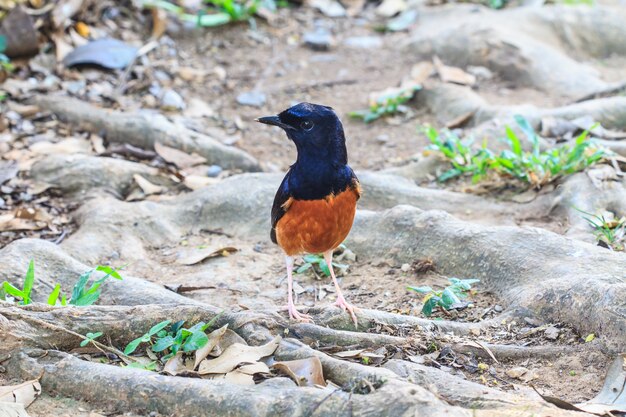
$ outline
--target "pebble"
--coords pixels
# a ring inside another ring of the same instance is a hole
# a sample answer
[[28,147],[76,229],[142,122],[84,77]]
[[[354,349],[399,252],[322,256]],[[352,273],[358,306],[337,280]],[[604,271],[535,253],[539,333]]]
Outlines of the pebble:
[[304,35],[303,40],[305,45],[311,49],[317,51],[326,51],[330,49],[333,42],[333,38],[331,32],[327,29],[323,27],[318,27],[315,31],[309,32]]
[[409,272],[411,268],[410,264],[406,263],[404,263],[403,265],[402,263],[401,270],[403,272]]
[[502,306],[500,305],[495,305],[494,308],[495,311],[499,313],[503,311],[504,310]]
[[6,205],[6,204],[3,198],[1,196],[0,199],[0,208],[4,208]]
[[484,80],[489,80],[493,78],[493,74],[492,71],[487,68],[483,66],[468,66],[466,69],[468,73],[469,73],[475,76],[476,78]]
[[506,371],[507,376],[511,377],[512,378],[519,378],[528,372],[528,369],[523,367],[515,367]]
[[389,141],[389,135],[385,134],[384,134],[377,136],[375,139],[376,141],[381,143],[385,143]]
[[206,175],[211,178],[214,178],[218,176],[223,170],[223,169],[221,166],[217,165],[212,165],[208,167]]
[[164,89],[161,96],[160,102],[162,108],[170,110],[182,110],[186,108],[185,100],[175,91],[171,89]]
[[344,45],[349,47],[361,49],[378,48],[383,45],[382,39],[378,37],[374,36],[360,36],[358,37],[350,37],[344,40]]
[[546,329],[545,328],[544,334],[547,339],[552,340],[557,340],[559,336],[560,332],[560,330],[553,326],[551,326]]
[[527,324],[534,327],[538,327],[542,325],[542,322],[539,320],[529,317],[525,317],[524,320]]
[[255,107],[261,107],[265,104],[266,100],[266,96],[264,93],[256,91],[251,91],[242,93],[237,96],[236,100],[238,104],[243,105]]

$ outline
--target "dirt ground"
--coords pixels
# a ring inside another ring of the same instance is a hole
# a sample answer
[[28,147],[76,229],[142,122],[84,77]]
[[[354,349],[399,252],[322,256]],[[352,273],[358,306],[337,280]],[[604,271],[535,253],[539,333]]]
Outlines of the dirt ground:
[[[279,130],[256,124],[254,118],[278,113],[294,103],[305,101],[332,106],[345,124],[350,165],[357,171],[377,171],[405,164],[421,156],[428,141],[418,128],[426,123],[440,127],[449,121],[412,101],[408,113],[367,124],[349,117],[348,112],[367,107],[369,93],[397,85],[418,61],[406,48],[409,36],[406,32],[383,34],[371,30],[377,19],[371,7],[355,18],[331,19],[309,7],[280,8],[273,26],[259,18],[253,30],[244,22],[210,30],[191,30],[171,19],[168,34],[138,69],[148,74],[145,79],[128,81],[128,93],[116,102],[101,94],[119,83],[121,72],[105,72],[95,69],[63,69],[59,75],[59,87],[46,92],[67,94],[69,83],[87,80],[75,97],[127,111],[160,107],[149,89],[152,82],[177,91],[188,104],[196,98],[206,103],[208,118],[186,118],[186,110],[165,113],[191,128],[243,149],[258,160],[263,171],[283,173],[295,159],[295,148]],[[543,394],[575,403],[591,399],[601,388],[611,356],[601,351],[595,342],[585,342],[586,334],[579,334],[566,323],[546,323],[524,318],[493,320],[510,305],[479,282],[468,299],[472,304],[461,310],[437,311],[433,318],[466,322],[491,321],[488,330],[465,338],[449,335],[413,354],[429,355],[431,365],[463,378],[508,392],[533,387]],[[286,279],[281,251],[269,241],[269,229],[267,239],[233,237],[224,231],[191,233],[177,242],[147,246],[142,261],[114,252],[98,256],[97,263],[128,264],[123,272],[167,287],[199,287],[182,293],[192,299],[235,311],[273,309],[286,303]],[[429,285],[443,289],[449,278],[434,271],[417,272],[412,265],[356,252],[356,260],[342,262],[350,265],[340,280],[347,299],[362,308],[420,316],[421,296],[406,289],[410,286]],[[30,185],[26,183],[2,192],[9,207],[28,207],[39,203],[53,216],[64,220],[52,230],[1,233],[0,248],[19,238],[32,236],[60,243],[72,235],[77,227],[74,217],[81,202],[49,190],[32,200],[17,197]],[[573,99],[504,80],[495,74],[489,79],[479,79],[473,89],[491,104],[554,107],[570,104]],[[445,344],[473,342],[527,346],[570,346],[578,348],[573,353],[553,358],[524,358],[496,363],[487,355],[446,355]],[[0,134],[4,154],[16,155],[38,141],[60,142],[66,135],[93,140],[91,136],[47,114],[30,120],[36,134],[19,134],[20,128]],[[103,410],[81,401],[44,395],[27,410],[31,416],[135,416],[120,410]],[[331,304],[336,299],[330,280],[309,271],[295,276],[297,304],[308,307]],[[598,70],[605,81],[623,81],[625,57],[597,58],[583,57],[584,63]],[[233,254],[209,259],[200,265],[182,266],[177,262],[190,248],[237,248]],[[334,36],[333,46],[327,51],[315,51],[301,44],[304,34],[318,26],[328,27]],[[556,216],[525,220],[522,224],[566,233],[567,221]],[[268,100],[260,107],[239,105],[236,97],[243,92],[256,90],[265,93]],[[136,23],[119,32],[129,40],[144,39],[150,33]],[[377,46],[362,48],[348,46],[345,40],[357,37],[374,38]],[[187,192],[174,188],[147,200],[167,201]],[[558,336],[553,341],[546,336],[546,328],[558,328]],[[434,189],[447,187],[432,180],[421,184]],[[149,159],[142,163],[167,171],[160,163]],[[390,334],[409,336],[406,329],[389,329]],[[490,221],[508,223],[507,212]],[[26,68],[17,71],[16,78],[28,76]],[[219,176],[223,178],[235,173],[227,170]],[[458,191],[459,183],[446,186]],[[3,380],[0,372],[0,385],[14,381]],[[406,360],[410,355],[405,352],[398,355]]]

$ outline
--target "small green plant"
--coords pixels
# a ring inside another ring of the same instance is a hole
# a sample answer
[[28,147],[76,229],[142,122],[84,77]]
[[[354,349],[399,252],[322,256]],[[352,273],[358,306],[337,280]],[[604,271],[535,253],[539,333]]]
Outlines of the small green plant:
[[[313,270],[317,275],[319,270],[324,276],[329,277],[331,276],[330,271],[326,262],[322,254],[305,254],[303,258],[304,263],[294,271],[298,274],[301,274],[309,270]],[[344,273],[350,266],[346,264],[337,263],[333,261],[332,263],[333,267],[340,270]],[[340,248],[345,250],[346,246],[341,243]]]
[[154,353],[165,353],[161,358],[162,362],[175,355],[180,351],[188,353],[199,349],[205,346],[209,340],[205,332],[214,325],[221,313],[207,323],[200,322],[189,328],[183,328],[184,321],[179,321],[175,323],[171,324],[171,320],[163,321],[153,326],[147,333],[132,341],[125,347],[124,354],[129,355],[136,351],[142,343],[146,343],[150,345],[149,349]]
[[[155,7],[169,12],[176,15],[180,20],[193,23],[200,27],[211,27],[220,26],[232,22],[249,20],[259,8],[261,4],[261,0],[251,0],[241,3],[234,0],[206,0],[204,3],[208,5],[208,10],[203,10],[196,14],[186,13],[185,8],[174,3],[164,0],[143,0],[142,5],[149,8]],[[275,3],[270,0],[265,0],[266,3],[269,2],[276,8]]]
[[395,88],[382,93],[377,97],[373,101],[368,109],[354,111],[349,113],[350,117],[362,119],[365,123],[369,123],[378,119],[384,116],[407,112],[404,104],[412,99],[416,91],[420,90],[422,86],[412,85],[411,87],[403,88]]
[[575,139],[573,146],[565,145],[544,151],[540,149],[539,138],[527,121],[522,116],[515,116],[516,122],[531,144],[531,151],[524,151],[520,139],[514,131],[507,126],[505,140],[510,147],[497,155],[486,147],[486,143],[477,151],[471,149],[472,139],[462,140],[452,133],[447,131],[441,134],[432,128],[426,128],[425,133],[431,142],[428,149],[441,152],[450,162],[453,167],[437,178],[442,182],[464,175],[471,175],[472,182],[476,183],[491,173],[513,178],[537,188],[554,181],[562,176],[581,171],[608,156],[608,152],[594,145],[592,141],[588,140],[588,131],[585,131]]
[[626,250],[626,217],[622,217],[619,219],[608,219],[603,215],[597,215],[589,213],[574,207],[578,211],[584,214],[583,217],[594,230],[594,236],[599,244],[615,251],[622,251]]
[[[86,306],[94,304],[98,300],[101,293],[100,286],[110,277],[120,280],[122,280],[121,276],[115,268],[104,265],[98,265],[97,267],[81,275],[78,280],[73,289],[72,295],[68,303],[65,295],[61,294],[61,285],[57,283],[48,297],[47,302],[50,305],[63,305]],[[7,281],[3,282],[0,288],[0,299],[5,300],[7,294],[15,299],[19,299],[18,303],[21,305],[26,305],[31,303],[31,294],[35,279],[35,267],[34,260],[31,260],[24,281],[23,288],[20,290]],[[86,288],[87,283],[91,275],[95,271],[105,272],[105,276],[97,280],[88,288]]]
[[3,53],[6,49],[6,36],[2,35],[0,35],[0,70],[5,70],[5,71],[9,72],[13,70],[13,66],[10,61],[8,57]]
[[[19,298],[21,300],[18,304],[26,305],[31,303],[31,293],[34,283],[35,276],[34,269],[34,260],[31,260],[25,277],[23,286],[22,290],[18,289],[7,281],[3,281],[2,289],[8,294],[15,298]],[[5,299],[4,295],[0,293],[0,298]]]
[[85,335],[86,338],[80,344],[81,347],[84,347],[88,345],[88,344],[92,342],[103,334],[102,332],[97,332],[93,333],[89,332]]
[[440,307],[448,311],[453,305],[460,303],[462,299],[467,297],[467,292],[471,290],[471,285],[480,281],[477,279],[467,279],[449,278],[450,285],[439,291],[434,291],[431,287],[427,286],[416,287],[412,286],[407,287],[407,289],[421,294],[425,294],[423,301],[422,313],[426,316],[431,316],[435,307]]

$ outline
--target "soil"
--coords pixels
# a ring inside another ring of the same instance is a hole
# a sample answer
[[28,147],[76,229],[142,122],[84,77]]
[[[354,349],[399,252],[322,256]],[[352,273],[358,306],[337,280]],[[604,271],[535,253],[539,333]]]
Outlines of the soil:
[[[256,32],[243,23],[212,30],[192,31],[171,22],[172,39],[162,42],[152,57],[152,66],[163,87],[172,87],[188,101],[193,98],[201,99],[212,109],[214,116],[192,124],[193,129],[218,136],[253,155],[267,172],[284,172],[295,159],[295,148],[280,131],[256,124],[254,118],[278,113],[296,102],[307,101],[332,106],[344,122],[351,165],[357,170],[379,170],[403,164],[424,150],[428,140],[417,130],[423,124],[441,125],[448,122],[411,102],[408,114],[388,118],[369,124],[347,117],[350,111],[366,108],[369,94],[399,84],[417,61],[401,47],[408,37],[406,33],[378,34],[371,29],[375,18],[371,7],[361,17],[336,20],[324,17],[311,8],[296,7],[278,10],[277,21],[283,23],[271,26],[259,19]],[[534,386],[539,392],[575,403],[592,398],[600,390],[611,357],[602,353],[595,344],[562,323],[527,323],[519,320],[493,323],[488,332],[463,340],[450,336],[449,340],[440,340],[431,364],[485,385],[505,390],[515,390],[519,386]],[[187,297],[232,310],[270,309],[285,303],[285,274],[281,251],[268,240],[236,239],[213,232],[187,236],[176,245],[154,247],[147,249],[145,262],[129,264],[124,272],[162,285],[205,288],[184,292]],[[387,259],[371,259],[357,253],[356,261],[346,261],[350,267],[340,281],[347,299],[360,307],[419,316],[422,305],[420,295],[406,289],[411,285],[429,285],[443,289],[448,279],[435,271],[416,272],[413,264],[404,266]],[[579,347],[577,352],[549,360],[533,358],[495,363],[489,356],[452,360],[440,355],[448,342],[461,343],[469,341],[526,346],[562,345]],[[508,105],[529,103],[544,107],[566,105],[572,100],[500,80],[479,80],[475,88],[489,103]],[[507,307],[507,300],[499,299],[479,282],[469,297],[471,305],[459,311],[435,311],[434,318],[467,322],[490,320]],[[57,194],[42,194],[49,214],[69,217],[55,232],[1,233],[0,248],[18,238],[32,236],[57,242],[72,233],[76,226],[71,219],[77,204],[65,202]],[[28,409],[30,416],[64,416],[133,415],[105,413],[84,402],[44,395]],[[331,280],[309,272],[296,275],[297,304],[308,307],[331,304],[335,297]],[[201,246],[213,248],[235,247],[237,252],[203,261],[202,268],[180,265],[177,261],[187,249]],[[335,44],[329,51],[317,52],[301,45],[302,34],[314,29],[316,24],[331,27]],[[124,110],[157,106],[146,90],[132,83],[131,90],[118,104]],[[589,61],[608,80],[622,81],[624,57]],[[93,89],[102,83],[116,81],[120,74],[103,74],[66,69],[65,79],[93,77]],[[258,90],[267,94],[267,102],[260,108],[238,105],[236,98],[240,92]],[[380,47],[364,49],[347,47],[343,41],[356,36],[380,38]],[[567,228],[553,217],[524,223],[563,233]],[[127,260],[112,252],[98,261],[102,263],[124,264]],[[560,329],[558,340],[548,340],[543,331],[546,326],[554,326]],[[527,380],[509,376],[510,371],[520,367],[526,368]],[[203,76],[185,80],[175,74],[177,68]],[[487,369],[470,369],[468,363],[487,363]],[[33,122],[38,129],[52,119],[41,119]],[[16,201],[14,207],[33,205],[24,201]],[[59,122],[55,129],[72,129]],[[0,373],[0,386],[13,381],[3,381]],[[433,182],[427,186],[444,187]]]

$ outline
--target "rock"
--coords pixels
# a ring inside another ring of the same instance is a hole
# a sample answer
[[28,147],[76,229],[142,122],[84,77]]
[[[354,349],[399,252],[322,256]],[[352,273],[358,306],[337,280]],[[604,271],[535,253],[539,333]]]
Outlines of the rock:
[[403,264],[402,264],[401,268],[400,268],[402,272],[409,272],[411,268],[410,264],[406,263],[405,263]]
[[490,71],[487,67],[481,66],[468,66],[466,69],[468,73],[474,75],[477,79],[482,80],[489,80],[493,78],[493,74],[491,70]]
[[319,51],[326,51],[330,49],[333,42],[333,38],[331,32],[327,29],[323,27],[318,27],[315,31],[306,33],[303,39],[305,45],[314,50]]
[[499,313],[503,311],[504,310],[502,306],[498,305],[495,305],[494,307],[494,311]]
[[311,0],[310,5],[311,6],[318,9],[325,15],[329,17],[341,17],[346,16],[346,9],[338,2],[334,0]]
[[218,176],[223,170],[221,166],[217,165],[212,165],[208,167],[206,175],[211,178],[214,178]]
[[0,209],[4,208],[6,205],[6,204],[3,198],[1,196],[0,199]]
[[550,340],[554,340],[558,339],[560,333],[559,329],[553,326],[549,326],[544,332],[545,337]]
[[349,37],[344,40],[344,45],[348,47],[360,49],[378,48],[383,45],[382,38],[375,36],[361,36],[357,37]]
[[266,100],[266,96],[264,93],[257,91],[248,91],[250,92],[245,92],[238,95],[236,99],[238,104],[243,105],[255,107],[261,107],[265,104]]
[[542,325],[543,323],[539,320],[529,317],[525,317],[524,320],[527,324],[533,327],[538,327]]
[[185,100],[175,91],[171,89],[163,89],[160,101],[161,108],[168,110],[182,110],[186,108]]
[[515,367],[506,371],[507,376],[514,378],[519,379],[528,372],[528,369],[524,367]]

